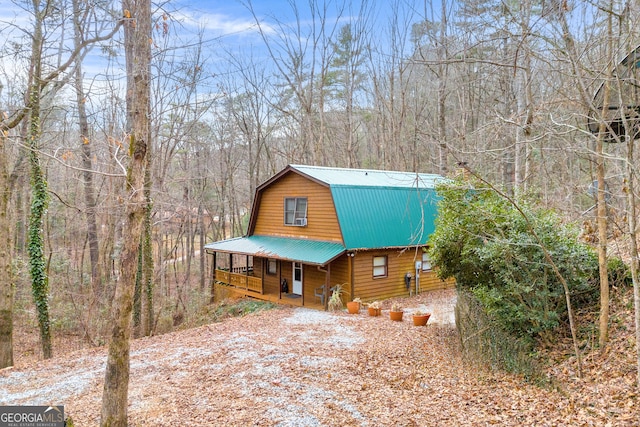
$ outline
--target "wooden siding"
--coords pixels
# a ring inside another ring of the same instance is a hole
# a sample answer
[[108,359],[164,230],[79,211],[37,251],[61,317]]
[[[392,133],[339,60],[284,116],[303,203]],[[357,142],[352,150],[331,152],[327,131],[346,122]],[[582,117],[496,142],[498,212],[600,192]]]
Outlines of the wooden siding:
[[[331,193],[329,188],[294,173],[289,173],[263,190],[260,200],[253,234],[322,240],[338,242],[342,243],[342,237]],[[307,197],[307,226],[294,226],[284,225],[284,199],[290,197]]]
[[[374,250],[355,253],[354,257],[344,255],[332,262],[328,273],[311,265],[303,265],[303,297],[293,298],[280,293],[280,284],[282,279],[286,279],[289,285],[289,291],[292,291],[292,262],[278,260],[276,274],[267,274],[267,259],[255,257],[253,265],[253,277],[216,270],[216,280],[233,285],[225,287],[227,291],[238,296],[246,296],[288,305],[312,307],[322,309],[320,298],[315,295],[315,289],[324,285],[327,278],[329,287],[339,284],[344,285],[343,304],[358,296],[364,301],[382,300],[390,298],[408,296],[409,292],[405,286],[404,275],[408,272],[412,273],[411,292],[415,290],[415,251],[388,251]],[[420,293],[454,287],[454,280],[441,281],[434,272],[421,272],[420,281]],[[373,279],[373,256],[387,255],[388,264],[388,275],[384,278]],[[354,293],[351,295],[351,273],[354,279]],[[262,280],[262,293],[259,285]],[[240,281],[234,280],[237,275]],[[256,282],[251,285],[248,281]]]
[[[411,287],[411,292],[415,291],[415,264],[416,258],[416,250],[392,250],[388,251],[378,250],[357,252],[354,258],[354,297],[360,297],[363,301],[382,300],[389,298],[409,296],[410,291],[406,287],[404,279],[406,273],[410,272],[412,276]],[[420,272],[420,292],[422,293],[439,289],[443,289],[455,286],[453,281],[441,281],[433,271]],[[387,256],[387,276],[383,278],[373,278],[373,256]]]
[[344,303],[352,300],[351,291],[351,281],[349,269],[349,258],[346,254],[331,263],[330,272],[330,287],[339,284],[343,285],[344,291],[342,298]]
[[[276,262],[276,274],[267,274],[267,266],[268,264],[267,259],[255,257],[254,266],[254,270],[258,271],[257,270],[257,265],[261,266],[260,267],[260,271],[263,279],[263,288],[265,294],[279,294],[280,290],[280,274],[281,272],[280,261]],[[258,275],[257,271],[255,274]]]
[[316,266],[303,265],[303,283],[304,303],[305,305],[312,304],[320,304],[320,298],[315,296],[315,289],[324,285],[326,280],[326,275],[324,271],[320,271]]
[[[438,278],[436,272],[432,271],[422,272],[420,276],[420,291],[421,293],[443,289],[450,289],[455,288],[455,279],[451,278],[444,281],[442,279]],[[415,286],[415,282],[412,282],[413,286]]]
[[[309,305],[314,306],[320,305],[320,298],[315,295],[315,289],[324,285],[327,278],[327,274],[329,274],[329,287],[339,284],[345,285],[345,292],[343,295],[343,301],[346,302],[350,300],[350,282],[347,276],[347,257],[343,256],[331,264],[331,268],[328,273],[323,270],[319,270],[317,266],[307,265],[303,265],[303,297],[305,306]],[[280,295],[280,285],[282,278],[287,280],[290,293],[292,289],[293,271],[292,262],[282,261],[277,261],[277,271],[275,275],[266,274],[266,270],[264,270],[263,279],[263,284],[264,294]],[[258,264],[262,268],[266,268],[267,260],[255,258],[259,261],[254,264],[255,274],[258,275]]]

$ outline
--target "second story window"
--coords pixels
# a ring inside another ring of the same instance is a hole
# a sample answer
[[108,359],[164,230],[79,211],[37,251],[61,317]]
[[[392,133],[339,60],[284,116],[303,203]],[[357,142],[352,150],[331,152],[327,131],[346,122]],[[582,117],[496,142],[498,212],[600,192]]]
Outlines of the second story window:
[[285,198],[285,207],[284,221],[285,225],[302,226],[307,226],[307,198]]

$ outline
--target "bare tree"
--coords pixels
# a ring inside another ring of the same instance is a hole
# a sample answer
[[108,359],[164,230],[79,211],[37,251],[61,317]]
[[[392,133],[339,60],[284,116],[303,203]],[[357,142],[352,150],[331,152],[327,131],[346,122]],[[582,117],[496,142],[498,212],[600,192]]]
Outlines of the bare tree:
[[7,154],[7,139],[4,133],[0,133],[0,191],[0,234],[2,236],[2,247],[0,250],[0,258],[2,262],[0,266],[0,301],[0,369],[9,366],[13,366],[13,317],[14,283],[12,271],[12,235],[8,208],[11,196],[9,181],[8,162],[10,158]]
[[[326,101],[327,79],[333,51],[331,43],[338,28],[338,24],[344,12],[344,4],[312,0],[308,2],[310,19],[302,20],[298,2],[289,0],[291,11],[296,21],[291,25],[273,16],[273,27],[265,22],[255,12],[250,1],[245,4],[252,14],[273,65],[277,71],[280,82],[276,84],[280,89],[272,105],[276,108],[296,127],[292,133],[297,139],[295,146],[297,150],[292,155],[290,160],[318,164],[326,164],[330,161],[326,141]],[[277,30],[273,36],[274,25]]]
[[[42,31],[43,20],[51,13],[55,12],[54,4],[48,3],[42,5],[33,1],[31,5],[34,18],[33,32],[27,30],[26,34],[32,34],[29,43],[31,47],[30,62],[32,66],[31,79],[25,79],[27,95],[22,105],[17,105],[12,113],[0,118],[0,132],[2,136],[3,148],[7,154],[7,146],[9,131],[23,124],[25,131],[30,133],[30,153],[34,174],[37,179],[37,188],[40,193],[47,188],[43,184],[37,151],[37,139],[40,133],[40,119],[39,115],[41,96],[49,86],[49,93],[53,94],[66,83],[66,74],[78,56],[82,55],[89,46],[100,41],[109,39],[119,29],[119,24],[101,35],[99,31],[90,35],[68,52],[59,51],[55,57],[57,65],[47,64],[46,73],[43,69],[45,36]],[[0,293],[3,305],[1,309],[5,318],[13,318],[12,306],[13,282],[9,275],[6,281],[0,281]],[[12,331],[9,329],[0,334],[0,348],[7,352],[11,351]],[[7,256],[1,259],[0,271],[11,271],[11,256]],[[11,193],[11,182],[15,180],[11,178],[1,183],[7,186],[1,190],[8,202]],[[44,325],[43,331],[45,336],[43,343],[43,350],[45,357],[50,354],[50,346],[47,342],[48,326]],[[34,253],[33,260],[38,260],[37,267],[34,271],[44,271],[44,266],[38,249]],[[8,204],[0,206],[4,210],[0,216],[1,220],[9,220],[8,209]],[[43,280],[37,282],[45,286],[39,286],[38,295],[41,290],[46,290],[46,277],[40,276]],[[14,228],[11,224],[2,224],[10,232],[6,235],[11,239]],[[38,214],[33,216],[34,226],[43,218]],[[2,359],[9,361],[11,357],[7,357],[8,353],[3,353]],[[29,117],[29,129],[25,119]],[[39,233],[33,233],[34,237]],[[7,156],[6,161],[11,157]]]
[[401,7],[402,2],[391,2],[391,12],[388,23],[380,33],[389,40],[387,49],[377,38],[372,39],[372,44],[379,45],[378,49],[370,51],[369,59],[371,79],[369,85],[371,109],[376,117],[371,127],[369,136],[374,147],[369,154],[370,159],[365,160],[367,164],[385,169],[407,169],[412,168],[414,159],[415,149],[406,149],[408,141],[415,141],[411,136],[411,129],[407,130],[409,123],[407,117],[411,114],[408,100],[410,96],[412,74],[415,70],[407,59],[408,37],[410,33],[413,11]]
[[151,14],[151,5],[149,0],[123,0],[123,9],[125,16],[125,54],[130,73],[127,80],[128,100],[128,111],[131,128],[128,138],[129,152],[129,161],[126,183],[128,198],[125,205],[124,244],[121,259],[121,278],[117,285],[112,314],[112,331],[109,346],[102,401],[101,426],[127,426],[128,391],[130,367],[130,351],[131,317],[136,274],[139,254],[139,247],[143,231],[146,204],[144,194],[145,173],[151,148],[150,140],[150,112]]
[[[101,293],[101,278],[99,256],[99,246],[96,217],[96,201],[92,169],[92,147],[86,108],[86,96],[83,86],[82,58],[75,64],[75,84],[79,124],[81,155],[84,185],[87,237],[89,248],[91,271],[91,283],[93,291]],[[74,42],[76,46],[80,46],[86,30],[83,26],[86,21],[86,17],[90,12],[89,8],[82,9],[79,0],[73,0],[74,32]]]

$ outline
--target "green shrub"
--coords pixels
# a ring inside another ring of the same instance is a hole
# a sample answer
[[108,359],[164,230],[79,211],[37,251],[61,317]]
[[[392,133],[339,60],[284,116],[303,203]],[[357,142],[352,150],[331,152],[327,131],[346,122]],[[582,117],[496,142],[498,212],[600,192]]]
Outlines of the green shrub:
[[[597,257],[592,249],[578,241],[578,228],[564,223],[551,211],[534,207],[527,198],[518,198],[518,205],[527,218],[507,200],[491,189],[478,183],[471,187],[469,183],[459,181],[439,186],[438,193],[442,196],[435,232],[431,237],[430,255],[442,278],[454,277],[459,290],[472,293],[488,316],[496,321],[505,332],[532,343],[540,339],[547,341],[566,315],[566,302],[562,284],[548,262],[538,239],[543,243],[561,274],[568,284],[571,294],[586,296],[584,303],[589,303],[594,294],[591,278],[597,275]],[[531,232],[531,227],[535,230],[536,236]]]
[[608,260],[608,273],[609,285],[613,287],[628,287],[632,286],[632,282],[631,271],[629,267],[618,257],[610,257]]
[[458,295],[456,306],[456,327],[459,332],[461,353],[466,363],[476,366],[477,369],[504,370],[522,375],[526,378],[539,381],[538,375],[541,371],[536,360],[532,355],[534,350],[532,344],[529,340],[518,337],[503,330],[499,322],[486,313],[478,299],[471,292],[461,291]]

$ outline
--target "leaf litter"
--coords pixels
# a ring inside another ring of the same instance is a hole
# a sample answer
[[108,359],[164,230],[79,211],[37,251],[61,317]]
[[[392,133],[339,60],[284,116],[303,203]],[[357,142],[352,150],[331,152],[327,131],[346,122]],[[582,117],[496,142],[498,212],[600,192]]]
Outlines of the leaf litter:
[[[369,317],[364,310],[354,316],[345,312],[329,313],[300,308],[282,307],[183,331],[132,341],[129,399],[129,426],[187,425],[192,426],[374,426],[459,425],[544,426],[637,426],[640,418],[633,365],[614,368],[613,361],[588,359],[589,376],[581,381],[572,377],[573,366],[570,356],[550,371],[561,385],[554,388],[541,388],[512,375],[482,371],[474,372],[462,363],[457,347],[457,335],[452,322],[452,310],[456,295],[449,290],[402,299],[406,314],[403,322],[389,321],[387,313],[392,301],[386,301],[382,317]],[[93,426],[99,423],[106,351],[105,347],[76,351],[53,359],[28,363],[0,371],[0,405],[25,405],[62,404],[77,426]],[[414,327],[408,314],[419,309],[433,311],[428,327]],[[631,347],[626,339],[619,345]],[[615,354],[599,356],[612,359]]]

